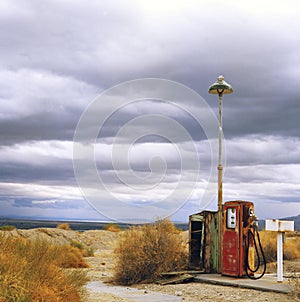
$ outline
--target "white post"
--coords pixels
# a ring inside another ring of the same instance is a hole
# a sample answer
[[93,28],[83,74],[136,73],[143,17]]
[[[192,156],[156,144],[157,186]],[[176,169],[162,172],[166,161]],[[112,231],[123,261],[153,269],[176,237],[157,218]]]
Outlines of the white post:
[[282,232],[278,232],[277,237],[277,282],[283,282],[283,239],[284,233]]
[[276,231],[277,233],[277,282],[283,282],[283,237],[285,232],[295,231],[294,230],[294,221],[287,221],[272,219],[274,220],[266,220],[266,230],[271,231]]

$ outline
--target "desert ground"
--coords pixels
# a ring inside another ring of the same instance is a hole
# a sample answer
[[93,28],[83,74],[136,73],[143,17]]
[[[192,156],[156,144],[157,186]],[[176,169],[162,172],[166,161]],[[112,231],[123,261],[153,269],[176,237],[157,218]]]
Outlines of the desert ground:
[[[247,289],[237,288],[192,282],[186,283],[169,285],[147,284],[141,284],[129,287],[115,285],[110,282],[113,275],[114,261],[114,248],[123,232],[113,232],[101,230],[96,230],[80,232],[48,228],[50,229],[15,230],[11,232],[11,235],[32,239],[37,238],[43,238],[49,240],[57,244],[64,244],[74,240],[80,241],[85,245],[94,249],[95,253],[94,257],[89,257],[85,259],[91,267],[86,269],[90,281],[89,281],[86,287],[86,294],[82,301],[89,302],[128,302],[132,301],[147,302],[153,302],[168,301],[177,302],[182,301],[186,302],[211,301],[230,301],[237,300],[241,302],[252,301],[256,302],[267,301],[298,301],[295,295],[291,295],[259,291]],[[300,261],[294,261],[292,262],[285,262],[284,266],[286,271],[295,271],[300,272]],[[268,266],[268,271],[274,270],[274,266]],[[188,236],[186,232],[185,236],[187,241]]]

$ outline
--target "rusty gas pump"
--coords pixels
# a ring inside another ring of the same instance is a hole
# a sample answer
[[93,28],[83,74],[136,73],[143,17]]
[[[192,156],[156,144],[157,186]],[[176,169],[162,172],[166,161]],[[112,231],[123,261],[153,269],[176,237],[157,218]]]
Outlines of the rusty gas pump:
[[[223,206],[222,248],[222,275],[238,277],[247,276],[252,279],[259,279],[264,275],[266,268],[266,263],[264,254],[260,240],[257,223],[257,219],[254,213],[254,204],[251,202],[238,200],[226,202]],[[256,275],[254,274],[259,271],[262,266],[262,270]]]

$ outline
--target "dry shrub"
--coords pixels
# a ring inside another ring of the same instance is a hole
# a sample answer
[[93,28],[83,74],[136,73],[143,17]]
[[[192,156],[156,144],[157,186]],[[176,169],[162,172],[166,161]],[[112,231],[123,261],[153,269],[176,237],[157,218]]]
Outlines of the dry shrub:
[[59,224],[55,227],[59,229],[67,230],[71,231],[73,229],[71,229],[69,224],[67,223],[61,223],[63,224]]
[[144,281],[151,282],[161,275],[161,273],[179,270],[187,267],[188,259],[187,248],[186,244],[179,235],[173,223],[168,220],[162,220],[154,224],[137,227],[133,227],[129,230],[125,231],[115,251],[116,260],[114,281],[120,284],[124,284],[128,285]]
[[92,257],[94,256],[94,252],[93,248],[87,247],[82,243],[74,240],[73,239],[70,243],[70,246],[79,249],[83,257]]
[[[262,231],[260,232],[259,232],[264,252],[266,259],[267,262],[273,262],[277,260],[277,232],[267,231]],[[286,236],[285,241],[283,248],[283,255],[285,260],[289,260],[300,259],[300,237],[295,235],[289,234],[290,235]]]
[[112,232],[119,232],[121,231],[121,227],[117,224],[113,223],[110,223],[104,226],[104,230],[106,230]]
[[57,264],[61,264],[61,257],[64,257],[64,250],[45,241],[37,240],[33,241],[24,239],[5,236],[0,236],[0,248],[1,252],[0,259],[0,301],[13,302],[39,302],[43,301],[52,302],[77,302],[81,301],[80,296],[83,291],[83,287],[87,280],[85,272],[73,270],[64,270]]
[[58,248],[61,255],[57,260],[57,265],[64,268],[88,268],[89,266],[84,259],[82,251],[76,247],[75,247],[68,245],[64,245]]

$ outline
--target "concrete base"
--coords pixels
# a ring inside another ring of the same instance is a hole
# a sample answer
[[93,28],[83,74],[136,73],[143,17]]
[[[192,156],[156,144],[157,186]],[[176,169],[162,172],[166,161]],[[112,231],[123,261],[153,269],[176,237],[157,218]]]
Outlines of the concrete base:
[[283,293],[287,294],[292,292],[292,289],[287,280],[285,279],[280,283],[277,282],[277,276],[272,274],[264,275],[261,279],[255,280],[249,279],[248,277],[238,278],[223,276],[219,274],[201,274],[194,276],[194,282],[210,283],[213,284],[221,285],[252,289],[263,291],[275,292],[279,293]]

